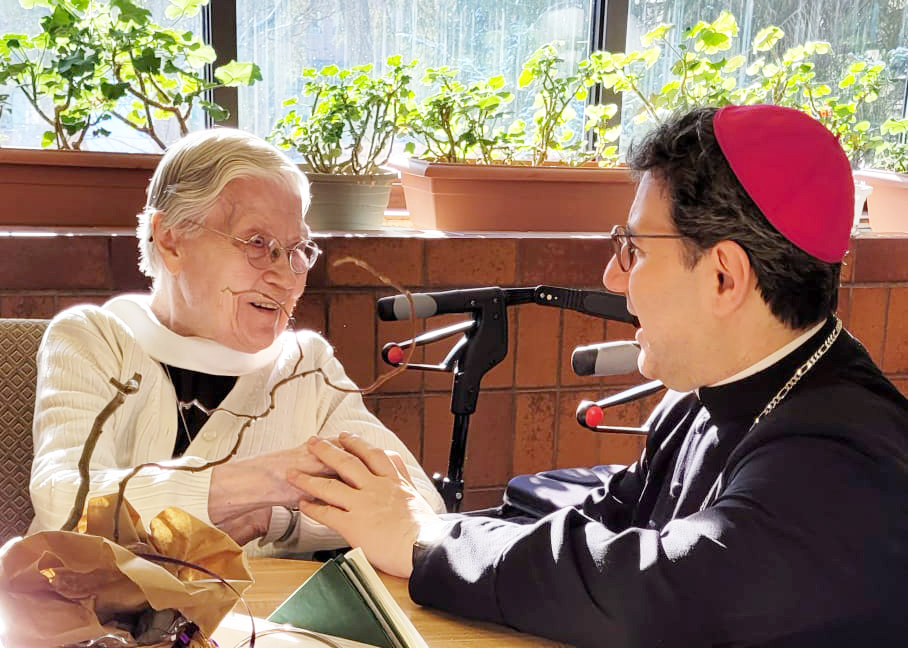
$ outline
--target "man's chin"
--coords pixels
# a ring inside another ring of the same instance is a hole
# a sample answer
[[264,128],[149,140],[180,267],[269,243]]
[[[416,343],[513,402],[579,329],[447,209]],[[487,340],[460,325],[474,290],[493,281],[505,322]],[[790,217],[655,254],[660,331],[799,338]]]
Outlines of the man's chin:
[[665,371],[661,371],[657,364],[648,356],[645,350],[641,350],[638,360],[638,370],[641,375],[648,380],[659,380],[670,390],[683,392],[690,391],[694,388],[690,386],[682,378],[676,375],[667,375]]
[[644,377],[650,380],[660,379],[657,375],[657,371],[652,362],[645,348],[641,346],[637,361],[638,372]]

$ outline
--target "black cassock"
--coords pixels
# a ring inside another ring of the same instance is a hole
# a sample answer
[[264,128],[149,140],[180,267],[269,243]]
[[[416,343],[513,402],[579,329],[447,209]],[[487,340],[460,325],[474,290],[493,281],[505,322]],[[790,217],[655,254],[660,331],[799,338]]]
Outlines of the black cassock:
[[414,601],[464,616],[508,624],[521,630],[582,646],[732,646],[813,647],[908,646],[908,402],[877,369],[862,346],[845,331],[773,411],[751,429],[755,417],[833,330],[833,318],[800,348],[763,371],[734,383],[687,393],[669,392],[650,417],[650,432],[642,458],[589,496],[580,509],[562,509],[530,525],[489,518],[465,517],[449,520],[445,535],[432,545],[415,549],[410,591]]

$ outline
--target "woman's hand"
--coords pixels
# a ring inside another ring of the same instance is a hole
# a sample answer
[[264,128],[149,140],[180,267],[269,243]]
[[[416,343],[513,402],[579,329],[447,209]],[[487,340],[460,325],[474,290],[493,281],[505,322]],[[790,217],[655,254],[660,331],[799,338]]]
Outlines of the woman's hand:
[[271,507],[265,507],[231,518],[224,520],[217,525],[219,529],[231,536],[238,545],[242,546],[249,542],[266,534],[270,524],[272,511]]
[[212,469],[209,493],[208,510],[210,520],[218,527],[251,512],[277,505],[294,508],[305,493],[287,480],[290,471],[313,475],[327,476],[334,473],[310,450],[309,445],[305,443],[297,447],[243,459],[234,459]]
[[302,513],[340,533],[352,547],[361,547],[372,564],[386,573],[407,578],[412,571],[412,546],[423,526],[438,521],[436,514],[414,487],[407,470],[399,455],[375,447],[353,434],[342,433],[336,444],[313,437],[307,442],[313,454],[337,474],[339,478],[327,478],[301,472],[291,472],[290,481],[311,497],[299,500],[298,507]]

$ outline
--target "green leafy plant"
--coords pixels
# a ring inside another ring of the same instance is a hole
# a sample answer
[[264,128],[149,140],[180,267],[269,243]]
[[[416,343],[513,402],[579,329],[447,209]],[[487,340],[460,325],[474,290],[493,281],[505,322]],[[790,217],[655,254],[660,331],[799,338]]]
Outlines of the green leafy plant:
[[908,131],[908,119],[902,119],[898,120],[890,118],[880,126],[882,140],[874,149],[872,163],[874,167],[904,174],[908,174]]
[[[877,101],[886,80],[884,62],[856,60],[849,64],[837,81],[825,82],[818,79],[815,58],[830,53],[830,44],[820,41],[812,41],[779,51],[779,45],[785,35],[781,27],[769,26],[759,30],[750,44],[750,63],[744,54],[728,56],[738,36],[738,25],[732,13],[723,11],[713,22],[701,21],[685,31],[676,45],[670,38],[674,25],[661,24],[642,37],[643,49],[626,53],[597,52],[591,57],[603,87],[631,94],[640,106],[635,123],[661,123],[668,115],[700,106],[766,103],[797,108],[817,118],[838,138],[854,166],[871,163],[877,157],[896,155],[901,149],[893,137],[901,122],[892,120],[876,128],[866,116],[869,105]],[[653,93],[643,92],[645,78],[666,53],[671,57],[672,78]]]
[[[644,49],[627,53],[597,52],[592,58],[603,86],[617,92],[630,93],[641,106],[635,120],[639,123],[650,121],[660,123],[671,114],[701,106],[721,106],[731,104],[771,103],[781,105],[797,104],[814,83],[815,73],[811,56],[829,52],[828,43],[812,42],[792,48],[780,54],[774,50],[785,34],[779,27],[770,26],[759,31],[752,41],[751,49],[754,60],[742,71],[748,59],[742,54],[728,56],[738,35],[737,22],[731,13],[723,11],[713,22],[701,21],[683,32],[677,45],[670,37],[675,25],[661,24],[640,38]],[[670,67],[672,78],[650,95],[643,91],[645,78],[666,53],[671,56]],[[745,85],[739,85],[739,77],[753,79]]]
[[[618,110],[614,104],[584,106],[582,133],[576,105],[586,100],[591,86],[596,82],[595,69],[588,59],[580,62],[575,70],[564,71],[564,61],[554,45],[546,45],[534,52],[524,64],[518,83],[520,89],[534,92],[533,113],[529,125],[525,119],[515,118],[509,110],[516,93],[506,87],[504,77],[499,75],[468,84],[458,81],[458,71],[447,67],[427,71],[422,83],[429,88],[429,95],[421,101],[411,101],[405,121],[407,132],[413,138],[407,145],[406,151],[428,160],[447,162],[473,161],[483,164],[529,164],[537,166],[552,160],[576,164],[596,159],[605,164],[613,162],[617,155],[618,129],[607,126]],[[588,147],[586,137],[590,133],[595,134],[596,146]]]
[[824,41],[812,41],[792,47],[779,54],[776,49],[785,34],[779,27],[770,26],[760,30],[752,41],[753,60],[746,69],[747,76],[754,78],[751,83],[733,97],[736,102],[742,104],[765,103],[795,107],[806,101],[829,95],[831,91],[828,85],[817,83],[814,59],[815,55],[824,55],[830,53],[830,44]]
[[826,85],[820,85],[814,88],[805,88],[805,101],[793,104],[820,120],[832,132],[837,136],[853,165],[858,166],[872,156],[872,151],[884,142],[879,129],[873,129],[871,122],[863,117],[864,108],[878,99],[883,79],[881,75],[886,65],[881,62],[871,62],[857,61],[848,66],[838,86],[842,96],[833,96],[831,88]]
[[595,66],[589,58],[579,62],[576,71],[566,74],[559,72],[564,62],[553,45],[547,45],[534,52],[524,65],[518,82],[520,87],[536,89],[533,120],[534,126],[531,139],[523,148],[529,149],[533,166],[538,166],[554,155],[570,162],[583,162],[594,158],[603,162],[610,162],[617,157],[617,146],[610,144],[618,138],[618,129],[607,129],[608,121],[618,112],[615,105],[594,104],[585,106],[583,124],[584,131],[596,133],[596,149],[590,150],[585,147],[585,139],[578,136],[571,126],[577,122],[577,113],[574,108],[575,102],[585,102],[588,98],[590,89],[598,80]]
[[[115,119],[144,134],[163,149],[165,145],[158,132],[159,121],[174,119],[181,135],[188,133],[190,115],[197,106],[217,120],[227,117],[226,109],[204,98],[207,92],[217,87],[248,85],[262,78],[255,64],[231,62],[214,70],[214,81],[205,81],[204,68],[215,61],[215,51],[189,32],[171,29],[154,24],[149,11],[129,0],[98,2],[91,0],[19,0],[24,7],[51,11],[40,20],[41,32],[35,35],[7,34],[0,38],[0,83],[9,84],[22,93],[39,116],[48,126],[41,143],[63,149],[79,149],[88,134],[109,135],[106,122]],[[171,0],[165,16],[172,19],[196,14],[208,0]]]
[[[386,163],[406,110],[405,105],[410,98],[411,71],[417,62],[404,63],[399,55],[387,59],[387,72],[378,78],[372,75],[373,67],[369,65],[341,69],[333,65],[318,71],[309,67],[301,73],[305,81],[301,95],[308,100],[305,111],[293,109],[277,121],[270,138],[278,147],[299,152],[311,170],[319,173],[360,175],[375,174]],[[300,98],[294,97],[284,102],[284,107],[300,105]]]
[[431,89],[429,95],[419,102],[412,98],[408,103],[404,123],[405,133],[412,137],[404,149],[409,153],[416,153],[418,141],[422,148],[421,157],[443,162],[462,162],[472,157],[485,164],[512,160],[514,153],[512,142],[522,134],[522,123],[510,129],[505,128],[505,120],[508,115],[507,106],[514,100],[514,94],[506,88],[503,76],[494,76],[487,80],[466,84],[457,80],[458,72],[448,67],[427,70],[422,80],[423,85]]
[[[675,26],[668,24],[661,24],[640,38],[644,49],[625,53],[596,52],[591,58],[598,73],[598,81],[606,88],[619,93],[631,93],[639,102],[642,108],[635,119],[639,123],[650,121],[659,123],[676,111],[687,110],[699,105],[724,105],[732,102],[736,81],[732,76],[745,62],[744,56],[726,58],[723,53],[731,48],[733,39],[737,34],[737,26],[732,15],[724,11],[717,20],[711,23],[701,21],[683,33],[682,41],[676,45],[668,38]],[[672,79],[655,92],[647,95],[643,90],[645,76],[662,58],[663,52],[669,52],[673,57],[671,67]]]

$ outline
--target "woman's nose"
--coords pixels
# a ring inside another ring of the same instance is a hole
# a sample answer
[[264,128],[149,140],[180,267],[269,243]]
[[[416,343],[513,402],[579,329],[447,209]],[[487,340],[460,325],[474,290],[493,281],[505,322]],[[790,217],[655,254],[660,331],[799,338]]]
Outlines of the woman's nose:
[[288,255],[282,253],[281,258],[274,261],[264,274],[267,281],[273,284],[289,288],[297,285],[301,283],[305,284],[308,273],[297,273],[292,270]]
[[618,262],[617,257],[613,255],[609,261],[603,273],[602,282],[605,288],[611,292],[618,293],[625,293],[627,288],[628,273],[621,268]]

